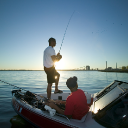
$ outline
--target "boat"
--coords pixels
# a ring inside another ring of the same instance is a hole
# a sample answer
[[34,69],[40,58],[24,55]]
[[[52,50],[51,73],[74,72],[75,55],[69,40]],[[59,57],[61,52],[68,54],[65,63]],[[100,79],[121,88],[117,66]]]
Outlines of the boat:
[[[47,94],[35,94],[29,91],[25,92],[20,89],[21,90],[12,90],[13,97],[12,100],[12,106],[18,115],[19,115],[34,126],[40,128],[48,128],[52,127],[61,128],[107,128],[105,127],[112,128],[127,128],[128,126],[128,83],[121,81],[115,80],[110,84],[99,92],[92,94],[85,92],[85,94],[87,98],[87,102],[90,107],[89,112],[80,120],[73,119],[69,119],[64,115],[62,115],[58,113],[53,109],[46,105],[44,104],[49,100],[46,98]],[[56,100],[61,100],[65,101],[66,99],[70,94],[71,93],[65,93],[57,94],[51,93],[51,98],[53,102]],[[65,109],[63,105],[58,106],[62,109]]]

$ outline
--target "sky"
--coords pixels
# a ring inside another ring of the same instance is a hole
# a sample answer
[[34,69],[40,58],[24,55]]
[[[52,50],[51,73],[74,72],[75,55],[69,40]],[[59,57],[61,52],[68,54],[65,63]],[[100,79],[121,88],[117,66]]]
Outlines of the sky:
[[[56,53],[60,52],[62,58],[55,68],[59,69],[73,69],[82,68],[85,66],[89,65],[91,69],[106,69],[106,60],[108,67],[116,68],[116,62],[118,68],[124,66],[128,66],[128,4],[128,0],[0,0],[0,69],[15,69],[38,70],[43,70],[43,52],[48,45],[48,39],[51,37],[55,38],[57,43],[55,49]],[[72,14],[73,15],[70,21],[69,20]]]

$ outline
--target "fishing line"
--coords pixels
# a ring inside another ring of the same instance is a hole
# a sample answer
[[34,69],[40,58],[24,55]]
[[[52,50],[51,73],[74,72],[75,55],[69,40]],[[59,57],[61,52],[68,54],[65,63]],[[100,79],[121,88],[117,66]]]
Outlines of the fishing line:
[[59,53],[60,53],[61,48],[66,34],[67,29],[69,25],[71,19],[75,12],[76,11],[74,11],[71,16],[68,23],[65,31],[64,34],[60,48]]
[[[1,80],[0,81],[2,82],[12,86],[15,88],[19,88],[17,89],[25,91],[27,92],[28,90],[26,90],[17,86],[14,85]],[[44,97],[42,98],[48,99],[45,97],[31,92],[33,94],[37,96]],[[30,92],[31,91],[29,91],[29,92]]]
[[12,86],[15,88],[18,88],[22,90],[26,91],[28,91],[17,86],[11,84],[4,81],[0,80],[2,82]]

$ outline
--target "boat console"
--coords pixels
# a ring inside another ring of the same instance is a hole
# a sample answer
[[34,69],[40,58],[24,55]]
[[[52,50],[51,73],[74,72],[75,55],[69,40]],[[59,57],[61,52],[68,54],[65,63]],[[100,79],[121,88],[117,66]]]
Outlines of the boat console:
[[115,80],[114,82],[109,85],[104,89],[99,92],[96,96],[97,100],[93,103],[93,108],[92,115],[95,120],[96,121],[100,124],[106,127],[114,128],[118,128],[122,127],[124,128],[128,127],[128,83],[120,81]]

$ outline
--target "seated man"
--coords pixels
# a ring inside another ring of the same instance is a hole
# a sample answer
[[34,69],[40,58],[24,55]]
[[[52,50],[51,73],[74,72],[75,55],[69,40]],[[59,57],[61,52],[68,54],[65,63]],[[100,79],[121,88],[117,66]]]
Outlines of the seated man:
[[70,89],[71,93],[67,98],[66,101],[58,101],[56,102],[57,104],[61,102],[61,103],[66,105],[65,107],[65,111],[61,109],[56,105],[52,102],[47,103],[47,105],[56,110],[57,112],[66,116],[70,119],[72,118],[75,119],[81,120],[83,116],[85,116],[89,110],[89,108],[87,104],[87,100],[84,92],[80,89],[78,89],[77,78],[78,77],[71,77],[67,80],[66,84],[69,89]]

